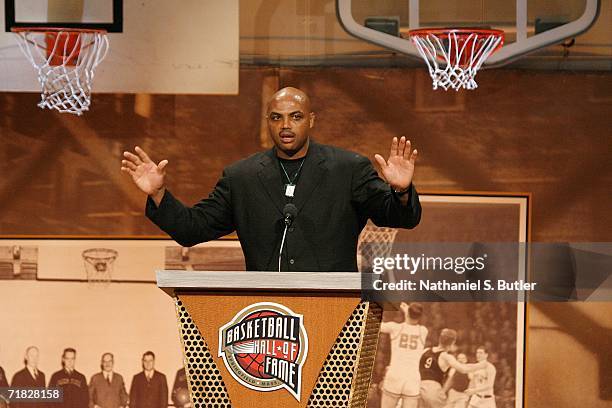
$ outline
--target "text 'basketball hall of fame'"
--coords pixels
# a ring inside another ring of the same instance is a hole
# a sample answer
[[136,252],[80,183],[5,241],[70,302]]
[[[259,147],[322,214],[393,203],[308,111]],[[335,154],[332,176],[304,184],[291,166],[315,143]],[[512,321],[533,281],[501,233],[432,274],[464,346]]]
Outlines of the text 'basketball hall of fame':
[[248,388],[259,391],[272,391],[285,388],[299,401],[301,390],[301,373],[308,351],[308,339],[303,323],[303,316],[295,313],[283,305],[269,302],[260,302],[246,307],[237,313],[234,318],[219,330],[219,355],[234,378]]

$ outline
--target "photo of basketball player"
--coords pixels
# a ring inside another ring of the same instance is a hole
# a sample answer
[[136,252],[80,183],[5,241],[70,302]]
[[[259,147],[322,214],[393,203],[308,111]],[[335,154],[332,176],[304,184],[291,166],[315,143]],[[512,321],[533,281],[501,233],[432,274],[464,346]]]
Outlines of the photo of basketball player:
[[[2,367],[1,365],[0,367],[0,387],[8,387],[8,380]],[[8,403],[8,399],[3,395],[5,394],[0,393],[0,408],[6,408]]]
[[444,407],[447,401],[447,396],[443,388],[447,374],[451,367],[460,373],[466,374],[486,367],[486,362],[481,362],[474,364],[465,364],[458,361],[450,352],[453,348],[457,339],[457,331],[445,327],[440,334],[437,346],[432,347],[425,350],[420,358],[419,367],[421,382],[420,394],[421,398],[421,407],[426,408],[440,408]]
[[166,408],[168,404],[168,389],[166,377],[163,373],[155,370],[155,354],[151,351],[146,351],[142,357],[142,371],[133,377],[130,389],[130,400],[129,404],[130,408]]
[[32,280],[37,278],[38,262],[38,248],[33,246],[9,245],[11,246],[0,246],[0,280],[5,279]]
[[[42,388],[46,387],[45,374],[38,369],[39,363],[39,349],[35,346],[31,346],[26,349],[24,359],[25,368],[15,373],[12,379],[10,386],[16,388]],[[10,402],[10,408],[44,408],[46,404],[42,402]]]
[[192,406],[190,397],[185,368],[181,367],[177,372],[175,378],[172,391],[172,401],[177,408],[188,408]]
[[391,344],[391,359],[386,371],[382,387],[381,408],[395,408],[401,399],[401,408],[417,408],[418,402],[420,385],[419,360],[424,349],[429,329],[418,323],[423,313],[423,306],[418,303],[408,304],[401,302],[400,309],[404,316],[403,323],[389,322],[382,323],[380,331],[389,335]]
[[101,356],[101,372],[94,374],[91,378],[89,385],[89,392],[90,396],[89,403],[89,408],[122,408],[126,407],[128,399],[128,395],[126,391],[124,381],[122,376],[114,371],[114,357],[112,353],[106,352]]
[[87,382],[85,376],[75,369],[76,351],[74,348],[64,348],[61,359],[62,369],[52,374],[48,387],[61,387],[63,390],[63,401],[55,406],[59,408],[87,408],[89,404],[89,394]]
[[488,361],[488,350],[483,346],[479,346],[476,351],[476,358],[479,363],[485,363],[485,367],[476,371],[471,374],[470,388],[466,390],[466,394],[471,395],[468,408],[496,408],[494,388],[496,373],[496,369],[494,365]]
[[[448,396],[445,408],[465,408],[469,399],[469,395],[464,392],[468,389],[470,382],[470,378],[468,374],[458,372],[453,368],[451,368],[448,373],[447,379],[443,389],[447,394]],[[467,356],[463,353],[459,353],[456,360],[463,364],[467,364],[468,362]]]

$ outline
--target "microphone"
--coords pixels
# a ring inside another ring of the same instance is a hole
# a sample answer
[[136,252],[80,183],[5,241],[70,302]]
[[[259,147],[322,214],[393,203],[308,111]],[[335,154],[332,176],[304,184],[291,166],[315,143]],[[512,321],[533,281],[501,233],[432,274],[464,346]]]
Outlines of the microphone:
[[285,226],[281,243],[279,252],[278,263],[278,271],[281,272],[281,266],[282,252],[286,236],[287,230],[292,223],[296,217],[298,213],[297,207],[293,204],[289,203],[284,206],[283,210],[283,214]]
[[284,221],[286,226],[290,226],[297,215],[298,211],[297,207],[293,204],[290,203],[285,205],[283,209]]

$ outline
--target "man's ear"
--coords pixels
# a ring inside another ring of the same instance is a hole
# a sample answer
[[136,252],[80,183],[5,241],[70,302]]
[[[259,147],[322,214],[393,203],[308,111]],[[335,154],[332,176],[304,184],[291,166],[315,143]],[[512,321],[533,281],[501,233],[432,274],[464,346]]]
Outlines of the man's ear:
[[309,128],[313,128],[316,116],[314,112],[310,112],[309,123]]

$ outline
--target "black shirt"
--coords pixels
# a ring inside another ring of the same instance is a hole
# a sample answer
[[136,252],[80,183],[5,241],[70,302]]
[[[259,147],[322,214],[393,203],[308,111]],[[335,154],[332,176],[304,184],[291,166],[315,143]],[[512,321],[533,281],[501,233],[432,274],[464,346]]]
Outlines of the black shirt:
[[421,380],[430,380],[435,381],[442,385],[444,382],[445,372],[442,371],[438,363],[439,356],[445,350],[441,350],[437,352],[433,352],[431,348],[428,348],[421,357],[419,364],[419,369],[421,377]]

